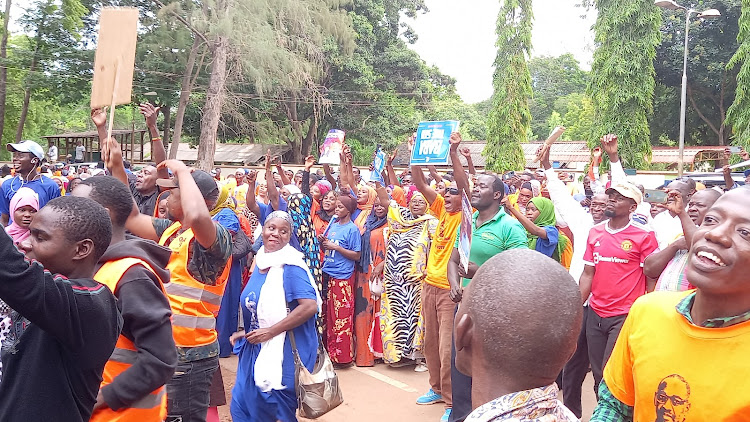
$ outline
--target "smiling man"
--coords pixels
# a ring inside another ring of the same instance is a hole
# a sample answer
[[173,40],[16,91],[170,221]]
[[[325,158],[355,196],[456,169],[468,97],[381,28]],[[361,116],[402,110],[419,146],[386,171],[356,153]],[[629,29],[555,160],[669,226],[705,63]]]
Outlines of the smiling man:
[[36,214],[30,228],[30,236],[21,245],[28,256],[22,255],[4,231],[0,231],[0,297],[11,309],[11,328],[2,344],[3,379],[0,385],[0,421],[88,421],[95,403],[105,364],[115,348],[122,321],[115,298],[108,288],[93,279],[96,264],[109,246],[112,234],[110,219],[105,209],[93,200],[68,196],[52,200]]
[[607,367],[599,390],[600,400],[591,421],[603,422],[646,421],[729,421],[747,420],[750,404],[747,393],[750,388],[750,380],[747,376],[747,357],[750,352],[750,285],[748,281],[746,264],[750,258],[750,217],[746,211],[750,206],[750,188],[738,188],[722,196],[706,214],[702,224],[693,235],[686,274],[697,290],[686,292],[658,292],[639,298],[631,308]]
[[44,157],[44,151],[40,145],[32,141],[24,141],[7,145],[7,150],[12,153],[12,161],[15,172],[15,177],[5,180],[0,187],[0,218],[2,226],[6,226],[13,220],[9,214],[10,201],[18,190],[23,187],[27,187],[35,191],[39,196],[39,206],[42,207],[50,200],[60,196],[60,190],[58,186],[52,179],[38,173],[37,169],[41,164]]
[[584,258],[585,268],[580,280],[581,297],[584,302],[588,299],[590,311],[586,319],[586,332],[590,363],[596,386],[601,380],[603,370],[611,353],[622,325],[634,301],[648,291],[653,290],[653,285],[648,285],[643,269],[644,260],[657,248],[656,237],[653,233],[631,220],[631,215],[640,203],[642,196],[638,188],[628,183],[622,183],[606,190],[608,200],[604,214],[610,219],[593,227],[589,234]]
[[[658,279],[655,291],[685,291],[693,288],[685,276],[685,270],[688,258],[688,246],[684,235],[671,243],[664,249],[654,253],[648,257],[644,263],[644,271],[647,277]],[[686,212],[681,199],[681,195],[672,194],[673,198],[667,205],[671,212],[676,214],[681,221],[684,233],[692,232],[698,226],[702,224],[705,214],[721,195],[719,191],[712,189],[706,189],[698,192],[691,196]]]

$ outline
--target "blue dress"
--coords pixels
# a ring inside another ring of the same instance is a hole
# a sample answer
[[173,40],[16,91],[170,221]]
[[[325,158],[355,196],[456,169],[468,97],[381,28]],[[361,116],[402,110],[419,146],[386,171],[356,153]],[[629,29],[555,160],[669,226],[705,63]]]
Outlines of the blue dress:
[[[216,327],[220,352],[220,357],[228,357],[233,349],[229,340],[232,334],[236,331],[239,312],[239,299],[242,289],[242,270],[246,263],[246,258],[238,260],[232,259],[230,270],[221,303],[219,312],[216,319]],[[233,210],[225,208],[214,216],[212,219],[231,232],[233,236],[241,230],[239,219]]]
[[[234,422],[296,422],[297,400],[295,390],[295,365],[288,334],[285,341],[282,368],[282,384],[288,387],[284,390],[273,390],[264,394],[254,383],[254,365],[261,348],[261,344],[252,344],[241,338],[235,345],[235,352],[239,357],[236,382],[232,391],[231,414]],[[286,299],[292,311],[298,304],[296,299],[307,299],[316,300],[316,295],[305,270],[295,266],[286,266],[284,270],[284,287]],[[241,309],[246,333],[258,329],[257,305],[260,292],[267,275],[255,270],[241,295]],[[315,328],[315,316],[293,329],[299,353],[303,363],[309,370],[313,369],[317,356],[318,341]]]

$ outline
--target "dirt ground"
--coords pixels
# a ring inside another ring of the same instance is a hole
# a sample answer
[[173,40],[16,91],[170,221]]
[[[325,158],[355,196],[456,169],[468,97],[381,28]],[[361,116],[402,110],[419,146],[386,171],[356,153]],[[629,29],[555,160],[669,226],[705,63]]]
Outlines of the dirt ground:
[[[429,388],[427,372],[420,373],[414,372],[413,367],[393,368],[381,364],[371,368],[352,367],[337,371],[344,396],[344,403],[329,413],[315,421],[322,422],[381,422],[385,420],[423,422],[438,422],[444,411],[442,403],[428,406],[415,405],[415,400]],[[231,393],[236,376],[237,356],[233,356],[220,360],[228,404],[231,400]],[[583,398],[584,422],[588,421],[596,403],[593,391],[593,380],[590,373],[583,385]],[[221,422],[232,421],[229,411],[229,406],[220,406],[219,411]]]

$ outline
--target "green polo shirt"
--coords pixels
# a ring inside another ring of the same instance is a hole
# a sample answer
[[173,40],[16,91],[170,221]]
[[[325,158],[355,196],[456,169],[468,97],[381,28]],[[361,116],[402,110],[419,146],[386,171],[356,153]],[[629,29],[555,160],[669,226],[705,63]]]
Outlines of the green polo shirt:
[[[477,219],[479,215],[478,210],[473,214],[472,223],[472,234],[470,256],[470,262],[474,262],[478,266],[483,265],[487,260],[496,255],[507,250],[528,248],[528,241],[527,232],[520,222],[506,213],[502,207],[493,218],[484,222],[481,226],[477,227]],[[470,283],[471,279],[464,278],[462,284],[465,288]],[[458,248],[460,233],[460,226],[454,247]]]

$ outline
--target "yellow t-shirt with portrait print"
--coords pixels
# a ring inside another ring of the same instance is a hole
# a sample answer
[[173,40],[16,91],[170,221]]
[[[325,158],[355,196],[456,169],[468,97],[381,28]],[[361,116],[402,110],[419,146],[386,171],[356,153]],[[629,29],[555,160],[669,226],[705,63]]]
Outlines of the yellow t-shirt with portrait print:
[[622,328],[612,354],[604,371],[604,380],[611,393],[624,404],[634,407],[634,421],[672,421],[677,422],[730,421],[735,422],[750,421],[750,366],[747,361],[750,354],[750,321],[719,328],[700,327],[689,322],[675,307],[693,291],[686,292],[654,292],[641,297],[634,303]]
[[246,208],[246,196],[248,192],[249,186],[246,182],[245,184],[236,187],[232,190],[233,194],[232,195],[235,199],[237,203],[237,209],[240,210]]
[[431,213],[437,217],[439,221],[435,234],[432,241],[427,262],[427,275],[425,279],[426,283],[442,289],[450,289],[450,285],[447,277],[447,269],[453,249],[456,237],[457,230],[460,225],[462,217],[461,211],[450,213],[446,210],[444,198],[439,194],[436,199],[430,206]]

